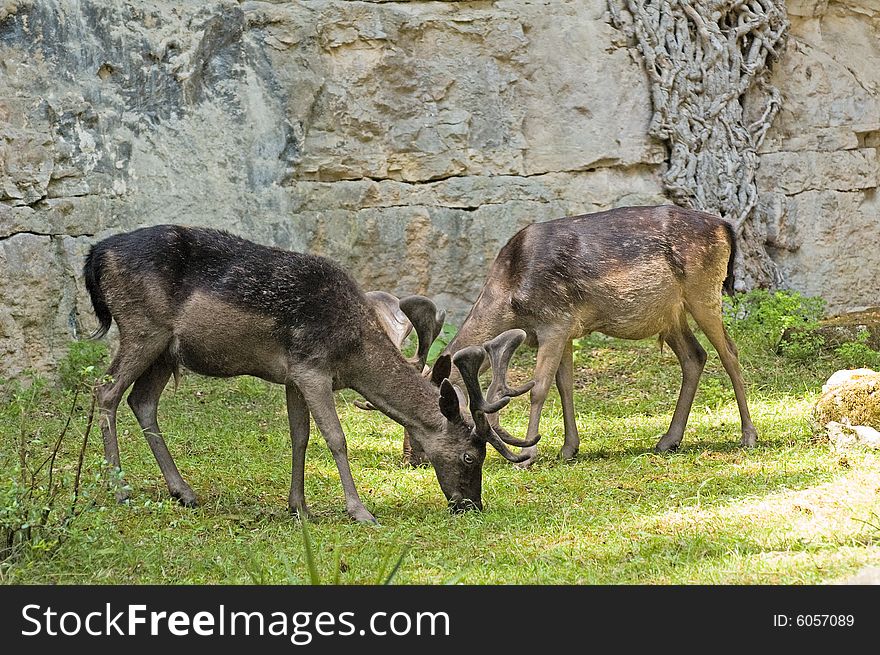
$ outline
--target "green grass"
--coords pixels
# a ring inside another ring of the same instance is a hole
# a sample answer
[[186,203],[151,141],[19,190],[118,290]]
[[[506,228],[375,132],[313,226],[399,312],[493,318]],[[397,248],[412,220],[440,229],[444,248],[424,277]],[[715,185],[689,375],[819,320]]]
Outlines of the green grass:
[[[286,511],[291,455],[282,388],[249,378],[221,381],[186,374],[178,390],[166,389],[159,414],[169,447],[202,505],[188,510],[168,499],[164,480],[127,405],[120,408],[119,425],[123,467],[133,491],[128,505],[117,505],[102,487],[94,488],[95,505],[70,524],[68,537],[58,548],[26,552],[0,566],[0,580],[7,583],[302,583],[313,581],[371,584],[385,581],[396,565],[395,583],[584,583],[588,584],[745,583],[814,583],[834,580],[880,558],[880,468],[876,455],[863,451],[836,453],[808,418],[822,383],[841,363],[829,355],[801,363],[740,344],[759,445],[749,452],[738,447],[739,421],[731,386],[712,347],[680,452],[669,455],[652,454],[652,447],[670,422],[681,374],[671,352],[659,352],[655,341],[627,342],[596,336],[580,342],[576,352],[576,409],[582,444],[577,460],[566,464],[555,459],[563,440],[561,407],[554,390],[543,411],[540,459],[530,471],[518,470],[489,448],[483,479],[485,512],[450,516],[432,470],[401,467],[401,428],[378,413],[356,410],[351,392],[338,394],[338,409],[347,438],[354,477],[366,506],[380,519],[380,527],[351,524],[346,517],[339,478],[328,449],[314,427],[307,457],[306,494],[317,520],[307,528],[314,550],[313,568],[306,563],[302,528]],[[49,443],[63,426],[70,393],[45,391],[40,408],[24,418],[28,435]],[[0,430],[4,467],[16,462],[22,415],[11,399],[11,387],[0,391]],[[519,397],[503,412],[503,423],[515,434],[525,433],[528,400]],[[101,461],[100,436],[91,433],[86,470],[93,480]],[[68,473],[75,464],[81,440],[70,438],[58,459]],[[517,356],[511,377],[526,380],[535,356],[527,351]],[[73,425],[81,432],[89,402],[84,398]]]

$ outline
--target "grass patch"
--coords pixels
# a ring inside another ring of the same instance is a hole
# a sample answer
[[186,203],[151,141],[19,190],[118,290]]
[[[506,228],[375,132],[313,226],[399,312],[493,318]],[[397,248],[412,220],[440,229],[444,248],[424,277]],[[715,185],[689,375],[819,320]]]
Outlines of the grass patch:
[[[221,381],[185,374],[179,389],[165,392],[159,414],[171,452],[201,501],[199,509],[186,509],[169,500],[162,476],[131,412],[123,404],[119,414],[120,448],[132,496],[129,505],[117,505],[104,488],[91,490],[90,505],[67,528],[69,534],[50,551],[32,549],[0,565],[3,583],[382,583],[533,583],[636,584],[817,583],[836,579],[880,558],[880,463],[867,451],[835,452],[810,421],[810,410],[827,376],[843,364],[834,354],[805,359],[775,355],[770,348],[740,346],[759,445],[749,452],[738,447],[739,421],[732,389],[713,349],[703,340],[710,355],[680,452],[670,455],[652,454],[653,445],[669,424],[681,376],[674,356],[652,341],[618,341],[598,335],[577,342],[575,400],[582,442],[577,461],[564,463],[555,459],[563,440],[561,407],[554,391],[544,410],[539,460],[529,472],[512,467],[490,448],[484,471],[484,512],[450,516],[432,470],[401,467],[401,428],[378,413],[357,411],[350,391],[338,395],[337,407],[348,439],[351,466],[365,505],[381,520],[378,528],[349,523],[334,462],[314,425],[307,457],[306,494],[317,521],[304,530],[286,511],[291,455],[282,388],[250,378]],[[46,448],[63,427],[72,397],[68,390],[40,387],[24,427],[35,449]],[[6,472],[17,459],[23,417],[11,383],[0,387],[0,463]],[[504,413],[504,423],[515,435],[526,432],[528,399],[518,397]],[[74,437],[58,452],[59,469],[70,472],[76,467],[80,441]],[[510,376],[518,382],[529,377],[535,354],[526,351],[516,356]],[[100,437],[93,435],[85,459],[90,480],[101,465]],[[73,435],[83,432],[89,402],[85,397],[74,414]]]

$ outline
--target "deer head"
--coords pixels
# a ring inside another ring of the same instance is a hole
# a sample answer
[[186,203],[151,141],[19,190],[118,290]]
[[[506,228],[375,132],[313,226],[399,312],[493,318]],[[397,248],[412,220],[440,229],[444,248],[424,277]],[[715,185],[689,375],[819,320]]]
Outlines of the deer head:
[[[521,461],[521,456],[512,452],[507,445],[522,446],[533,445],[536,441],[517,440],[499,426],[490,427],[485,414],[495,414],[515,396],[529,391],[531,383],[514,390],[507,384],[506,375],[510,358],[526,336],[521,330],[512,330],[498,336],[482,348],[469,349],[457,354],[454,361],[468,389],[469,404],[460,389],[449,381],[453,363],[451,355],[441,355],[431,369],[424,387],[420,386],[419,393],[432,389],[442,418],[442,423],[409,430],[411,438],[422,450],[433,466],[440,485],[453,511],[482,508],[481,493],[482,467],[486,454],[486,445],[490,444],[510,461]],[[417,355],[408,362],[418,371],[424,370],[430,346],[442,327],[446,312],[438,311],[433,302],[423,296],[410,296],[399,301],[399,307],[409,320],[418,336]],[[477,375],[487,355],[493,366],[493,377],[490,392],[493,401],[490,405],[484,400]],[[355,402],[361,409],[382,409],[377,404]]]
[[[441,487],[454,512],[471,509],[482,509],[481,494],[482,466],[486,456],[486,445],[490,444],[509,461],[520,462],[526,457],[512,452],[507,445],[530,446],[536,444],[539,438],[529,441],[515,439],[500,427],[491,427],[485,414],[494,414],[506,406],[513,397],[530,389],[531,383],[513,391],[503,379],[499,380],[498,371],[506,371],[510,356],[525,337],[521,330],[510,330],[492,340],[502,343],[501,352],[507,358],[497,360],[498,369],[493,371],[493,384],[498,391],[494,402],[486,402],[477,376],[486,354],[484,348],[474,347],[458,352],[453,359],[448,355],[440,355],[431,371],[431,381],[440,388],[439,407],[446,422],[443,428],[444,438],[421,443],[434,468]],[[448,380],[452,363],[458,368],[467,389],[469,404],[459,389]],[[442,448],[434,448],[438,442]]]

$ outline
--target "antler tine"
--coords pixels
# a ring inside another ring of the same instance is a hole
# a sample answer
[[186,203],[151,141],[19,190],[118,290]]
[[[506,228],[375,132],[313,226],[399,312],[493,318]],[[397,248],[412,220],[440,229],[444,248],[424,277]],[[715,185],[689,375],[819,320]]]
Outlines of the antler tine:
[[520,439],[513,436],[499,425],[492,425],[493,430],[501,441],[512,446],[524,448],[532,447],[537,444],[541,437],[540,435],[536,435],[533,439]]
[[507,373],[510,360],[513,354],[526,337],[525,331],[518,329],[512,329],[504,332],[482,345],[489,357],[493,376],[492,381],[486,395],[490,401],[494,401],[504,396],[515,397],[523,394],[530,390],[535,384],[534,380],[516,388],[511,388],[507,381]]
[[446,315],[445,311],[438,311],[435,304],[429,299],[423,296],[413,295],[400,300],[399,307],[411,322],[417,334],[418,340],[418,345],[416,358],[409,361],[420,371],[424,368],[432,344],[441,331]]
[[[516,388],[512,388],[508,385],[507,374],[510,360],[513,354],[526,337],[526,333],[520,329],[512,329],[502,333],[491,340],[482,345],[489,357],[493,375],[492,382],[487,392],[487,396],[490,401],[494,401],[502,397],[513,397],[521,395],[530,390],[535,384],[534,380]],[[524,448],[534,446],[540,439],[540,434],[532,439],[519,439],[514,437],[499,425],[496,416],[490,422],[498,438],[505,443],[512,446]]]
[[459,370],[470,400],[470,410],[475,422],[477,434],[493,446],[508,460],[515,463],[526,461],[529,457],[528,453],[514,454],[507,446],[505,442],[515,445],[523,444],[527,446],[534,445],[540,437],[532,441],[523,441],[515,439],[500,428],[492,428],[485,414],[494,414],[508,404],[511,398],[506,395],[493,402],[487,402],[483,397],[479,382],[479,373],[486,356],[486,350],[478,346],[470,346],[456,353],[453,358],[453,362]]
[[[491,429],[487,437],[487,442],[491,443],[499,452],[503,456],[509,461],[515,463],[519,463],[527,460],[531,455],[527,452],[523,452],[519,454],[515,454],[507,448],[504,441],[500,437],[495,430]],[[537,439],[536,441],[530,445],[537,443]]]
[[511,398],[505,397],[491,403],[487,402],[483,396],[479,381],[479,372],[486,355],[484,349],[478,346],[470,346],[459,351],[453,357],[453,362],[459,370],[468,393],[470,410],[475,419],[477,413],[484,414],[495,413],[508,404]]

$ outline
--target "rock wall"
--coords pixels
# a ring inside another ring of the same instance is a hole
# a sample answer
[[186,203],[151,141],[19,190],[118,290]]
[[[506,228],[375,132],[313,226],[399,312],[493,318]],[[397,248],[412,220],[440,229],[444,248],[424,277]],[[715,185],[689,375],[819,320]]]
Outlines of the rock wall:
[[[651,110],[647,83],[638,56],[609,23],[605,1],[352,2],[333,0],[290,2],[179,2],[131,0],[0,2],[0,375],[14,375],[28,368],[49,372],[70,341],[95,327],[79,274],[88,245],[110,233],[163,222],[220,226],[257,241],[328,255],[343,264],[366,287],[434,296],[458,321],[476,295],[491,259],[513,232],[530,222],[622,205],[665,203],[660,180],[666,149],[646,136]],[[878,293],[877,209],[880,59],[876,1],[790,2],[793,38],[775,74],[786,101],[762,154],[762,206],[766,232],[784,272],[794,287],[827,296],[835,307],[875,303]]]
[[810,295],[822,295],[834,310],[880,305],[880,138],[880,0],[790,0],[787,4],[791,27],[787,49],[774,71],[773,82],[783,94],[781,110],[763,145],[758,180],[766,224],[767,241],[788,285]]

